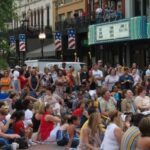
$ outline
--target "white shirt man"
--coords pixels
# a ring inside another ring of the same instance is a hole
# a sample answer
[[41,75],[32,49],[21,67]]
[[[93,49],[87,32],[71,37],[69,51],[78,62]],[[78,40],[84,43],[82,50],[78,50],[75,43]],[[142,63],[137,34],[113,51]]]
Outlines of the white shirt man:
[[101,86],[102,84],[103,72],[101,70],[97,69],[97,65],[95,65],[93,70],[92,73],[93,76],[98,86]]

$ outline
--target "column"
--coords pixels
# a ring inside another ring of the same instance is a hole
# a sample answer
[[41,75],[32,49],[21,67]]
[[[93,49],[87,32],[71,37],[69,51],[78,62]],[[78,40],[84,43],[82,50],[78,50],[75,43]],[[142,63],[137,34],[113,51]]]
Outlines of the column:
[[133,0],[125,0],[125,18],[130,18],[134,16],[135,9],[134,4],[135,1]]
[[142,17],[144,12],[143,11],[143,0],[141,0],[141,15]]

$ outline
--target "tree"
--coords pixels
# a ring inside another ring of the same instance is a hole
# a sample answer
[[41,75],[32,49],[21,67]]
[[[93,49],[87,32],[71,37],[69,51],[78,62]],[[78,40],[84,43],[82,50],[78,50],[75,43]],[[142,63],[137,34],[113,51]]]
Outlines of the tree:
[[16,15],[14,15],[15,13],[14,14],[15,7],[14,0],[0,0],[0,31],[4,31],[5,29],[5,23],[7,22],[11,22],[13,17]]

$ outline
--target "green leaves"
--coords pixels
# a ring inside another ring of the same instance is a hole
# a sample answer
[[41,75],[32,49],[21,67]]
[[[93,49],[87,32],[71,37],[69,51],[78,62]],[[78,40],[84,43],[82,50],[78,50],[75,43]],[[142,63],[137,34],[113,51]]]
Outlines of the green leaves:
[[7,28],[5,28],[5,23],[10,22],[12,22],[12,18],[14,17],[14,11],[15,7],[14,0],[0,0],[0,30],[3,31]]

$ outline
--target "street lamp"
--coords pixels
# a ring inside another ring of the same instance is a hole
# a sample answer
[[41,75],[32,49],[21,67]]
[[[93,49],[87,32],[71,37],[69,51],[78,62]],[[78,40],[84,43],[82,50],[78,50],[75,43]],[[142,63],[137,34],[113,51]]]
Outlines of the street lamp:
[[44,32],[39,34],[39,39],[41,42],[41,57],[43,58],[44,57],[43,48],[44,41],[46,38],[46,34]]

